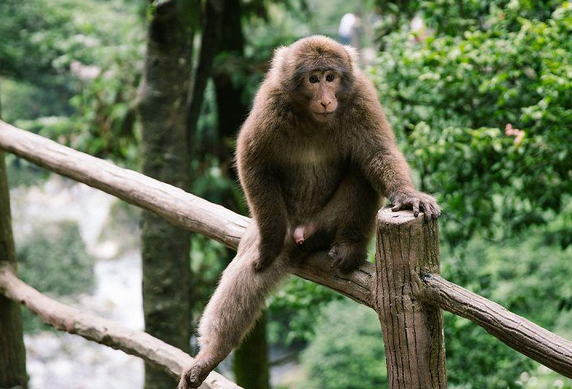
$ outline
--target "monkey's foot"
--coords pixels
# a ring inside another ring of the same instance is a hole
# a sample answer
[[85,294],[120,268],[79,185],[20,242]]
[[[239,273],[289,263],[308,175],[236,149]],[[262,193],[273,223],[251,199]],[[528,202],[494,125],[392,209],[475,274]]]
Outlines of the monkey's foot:
[[211,363],[204,361],[198,360],[189,368],[184,372],[179,382],[178,389],[182,389],[197,388],[202,384],[209,374],[216,366]]
[[348,273],[356,269],[366,261],[367,253],[365,249],[359,244],[352,242],[341,242],[333,245],[329,252],[329,256],[332,260],[331,267],[336,267],[343,273]]

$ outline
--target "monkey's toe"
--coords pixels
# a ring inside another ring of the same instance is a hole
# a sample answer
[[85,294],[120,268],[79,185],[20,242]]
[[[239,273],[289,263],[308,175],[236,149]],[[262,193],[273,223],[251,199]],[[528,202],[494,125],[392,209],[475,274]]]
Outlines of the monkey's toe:
[[274,261],[267,258],[258,258],[260,259],[254,261],[253,265],[255,272],[261,272],[268,268],[272,263]]
[[343,242],[333,245],[329,253],[329,256],[332,260],[332,267],[336,267],[343,273],[348,273],[355,270],[366,261],[367,253],[365,249],[361,248],[358,244],[351,242]]
[[179,384],[178,389],[183,389],[196,388],[200,387],[203,382],[207,377],[213,368],[210,367],[207,363],[201,362],[197,362],[187,370],[182,376]]

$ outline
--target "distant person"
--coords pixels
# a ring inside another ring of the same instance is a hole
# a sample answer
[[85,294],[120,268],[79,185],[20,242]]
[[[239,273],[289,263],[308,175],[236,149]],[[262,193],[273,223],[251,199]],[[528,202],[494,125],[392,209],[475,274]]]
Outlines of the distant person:
[[352,41],[354,26],[356,25],[357,17],[354,13],[346,13],[342,18],[340,22],[338,33],[340,42],[344,44],[350,44]]

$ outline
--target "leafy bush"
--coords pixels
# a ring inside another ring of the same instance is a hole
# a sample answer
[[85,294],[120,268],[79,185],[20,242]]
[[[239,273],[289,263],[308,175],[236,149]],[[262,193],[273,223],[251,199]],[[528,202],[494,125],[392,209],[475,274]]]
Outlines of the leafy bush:
[[[572,252],[570,248],[564,251],[557,245],[547,245],[542,233],[496,243],[480,239],[473,239],[460,254],[445,250],[443,255],[445,266],[444,273],[446,277],[463,286],[504,306],[508,309],[548,329],[565,336],[564,327],[558,324],[572,313],[572,286],[569,281],[572,270],[572,263],[569,259]],[[450,383],[459,388],[522,388],[521,377],[542,375],[537,363],[508,347],[469,321],[456,316],[447,314],[445,318],[445,332],[447,351],[448,376]],[[555,374],[544,379],[561,380],[564,384],[563,388],[572,388],[572,381]]]
[[349,300],[332,301],[324,310],[316,326],[316,337],[304,352],[302,358],[302,364],[308,373],[308,382],[302,386],[306,389],[354,389],[377,388],[387,385],[387,380],[382,336],[378,319],[374,312]]
[[572,3],[565,2],[545,21],[521,17],[523,11],[515,1],[502,8],[493,7],[479,28],[473,28],[455,35],[440,35],[419,39],[404,28],[384,37],[385,52],[380,54],[378,64],[371,71],[394,126],[404,144],[411,163],[418,173],[422,189],[438,194],[444,209],[446,239],[455,244],[465,240],[477,231],[499,236],[547,221],[548,211],[563,212],[567,193],[572,193],[572,150],[569,146],[572,142],[572,30]]
[[343,299],[341,295],[320,285],[293,276],[272,296],[269,308],[271,320],[268,325],[269,338],[271,343],[283,346],[290,346],[294,344],[303,344],[314,339],[317,329],[316,324],[322,316],[322,308],[332,301]]
[[[85,245],[81,237],[77,224],[70,222],[63,222],[55,224],[46,225],[37,229],[30,239],[17,248],[18,270],[21,279],[43,293],[56,297],[65,296],[90,291],[94,285],[94,259],[87,254]],[[24,326],[26,331],[33,331],[43,327],[28,311],[24,309]]]

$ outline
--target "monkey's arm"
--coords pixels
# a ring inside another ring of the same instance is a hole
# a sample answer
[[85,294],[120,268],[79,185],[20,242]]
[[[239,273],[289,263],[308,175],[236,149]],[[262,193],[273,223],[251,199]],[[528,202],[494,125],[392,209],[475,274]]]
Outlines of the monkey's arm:
[[394,211],[407,208],[411,208],[417,218],[420,208],[426,216],[436,218],[440,215],[440,209],[435,198],[415,189],[410,176],[410,169],[403,155],[398,149],[394,135],[382,109],[378,102],[369,101],[361,107],[369,112],[357,127],[358,132],[354,133],[353,146],[351,152],[373,187],[386,197],[391,203]]
[[254,266],[257,271],[262,270],[273,262],[282,250],[287,232],[287,212],[280,184],[276,173],[276,168],[272,163],[272,157],[268,145],[264,145],[264,134],[260,134],[260,128],[256,129],[256,139],[254,139],[253,134],[248,127],[257,124],[249,120],[245,125],[238,140],[237,155],[237,163],[240,181],[245,192],[250,211],[258,227],[260,236],[259,257]]
[[361,165],[372,186],[382,193],[391,202],[393,211],[409,208],[413,210],[415,218],[421,209],[427,218],[431,217],[436,218],[440,215],[440,209],[434,197],[416,190],[413,185],[410,176],[409,167],[404,157],[398,149],[394,142],[393,137],[387,138],[380,137],[372,142],[368,142],[369,152],[365,153],[362,158]]

